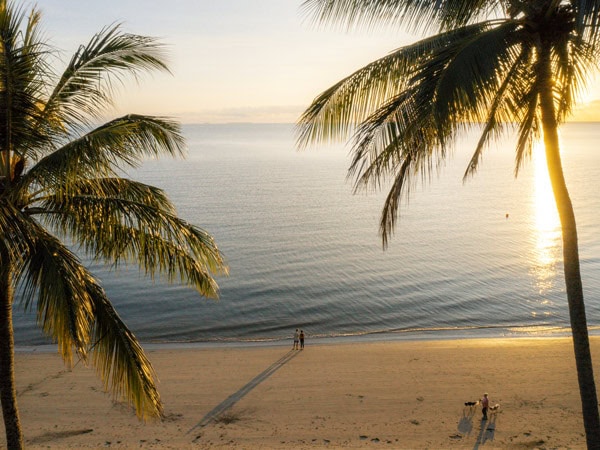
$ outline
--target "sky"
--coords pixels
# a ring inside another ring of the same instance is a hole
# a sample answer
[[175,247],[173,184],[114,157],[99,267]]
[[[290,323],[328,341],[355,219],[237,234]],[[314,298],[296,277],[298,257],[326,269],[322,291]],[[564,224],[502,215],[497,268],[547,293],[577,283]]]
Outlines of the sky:
[[[36,3],[43,15],[43,29],[48,40],[62,52],[63,61],[67,61],[79,45],[87,43],[94,34],[106,26],[120,22],[125,32],[157,37],[165,44],[171,73],[154,72],[119,89],[114,114],[127,113],[150,114],[173,117],[185,123],[276,122],[296,122],[302,112],[318,94],[351,72],[397,48],[415,41],[418,37],[390,28],[369,32],[362,30],[349,32],[338,28],[317,26],[308,19],[301,8],[302,0],[103,0],[40,0]],[[575,115],[578,120],[597,120],[600,116],[600,86],[597,93],[589,92],[586,105]]]

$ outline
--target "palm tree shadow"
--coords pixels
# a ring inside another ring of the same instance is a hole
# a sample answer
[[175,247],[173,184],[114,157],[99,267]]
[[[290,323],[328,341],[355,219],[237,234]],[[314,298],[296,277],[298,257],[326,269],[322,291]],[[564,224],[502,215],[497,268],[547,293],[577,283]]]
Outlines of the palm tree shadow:
[[207,425],[233,406],[252,390],[269,377],[284,365],[300,353],[291,349],[283,356],[254,378],[239,390],[230,396],[206,414],[199,423],[195,425],[187,432],[188,434],[197,428],[201,428]]

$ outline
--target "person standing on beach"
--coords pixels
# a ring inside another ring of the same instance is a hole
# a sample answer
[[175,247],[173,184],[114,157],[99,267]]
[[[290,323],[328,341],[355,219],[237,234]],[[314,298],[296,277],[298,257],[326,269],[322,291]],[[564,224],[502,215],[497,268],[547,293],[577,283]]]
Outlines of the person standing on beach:
[[300,330],[296,329],[294,334],[293,349],[294,350],[298,350],[299,342],[299,331]]
[[487,413],[489,405],[488,393],[484,393],[484,395],[482,399],[481,400],[482,412],[483,416],[482,417],[482,421],[488,420],[487,419]]
[[304,345],[305,335],[303,330],[300,330],[299,338],[300,342],[300,349],[304,350]]

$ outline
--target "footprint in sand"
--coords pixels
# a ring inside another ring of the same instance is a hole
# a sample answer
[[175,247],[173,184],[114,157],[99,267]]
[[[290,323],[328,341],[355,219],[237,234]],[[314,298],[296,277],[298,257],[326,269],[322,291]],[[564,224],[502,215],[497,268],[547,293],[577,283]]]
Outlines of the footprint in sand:
[[175,422],[179,420],[183,417],[183,414],[177,413],[169,413],[171,414],[166,414],[162,419],[163,422]]
[[56,440],[78,435],[90,433],[94,431],[93,429],[80,429],[78,430],[71,430],[55,432],[48,432],[29,440],[29,444],[38,444],[49,443]]

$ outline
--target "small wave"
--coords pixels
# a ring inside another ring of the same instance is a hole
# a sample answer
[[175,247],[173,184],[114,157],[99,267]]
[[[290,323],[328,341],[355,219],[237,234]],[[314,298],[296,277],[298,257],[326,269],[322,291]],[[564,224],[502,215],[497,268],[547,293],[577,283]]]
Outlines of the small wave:
[[[571,331],[569,327],[548,325],[500,325],[496,326],[457,326],[387,329],[372,331],[362,331],[352,332],[311,334],[306,337],[312,340],[331,340],[352,339],[381,340],[403,338],[413,339],[458,338],[530,337],[535,336],[541,337],[570,335]],[[218,337],[206,339],[190,340],[152,340],[145,342],[152,345],[160,345],[165,344],[169,345],[208,344],[275,344],[289,341],[291,336],[260,337],[245,338],[241,337]],[[600,326],[589,328],[591,335],[600,332]]]

